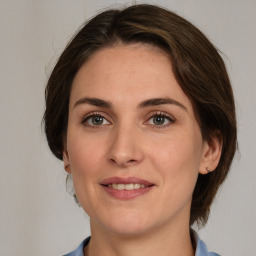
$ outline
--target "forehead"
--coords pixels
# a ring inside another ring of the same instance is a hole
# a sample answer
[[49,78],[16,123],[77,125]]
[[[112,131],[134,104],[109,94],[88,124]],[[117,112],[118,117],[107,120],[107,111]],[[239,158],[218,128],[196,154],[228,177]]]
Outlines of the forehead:
[[73,102],[79,97],[83,96],[104,98],[111,101],[122,102],[127,102],[142,101],[146,98],[166,97],[170,97],[183,102],[186,106],[191,104],[176,80],[172,71],[172,66],[170,58],[164,51],[154,46],[142,44],[133,44],[131,45],[124,45],[105,48],[98,51],[80,68],[73,81],[70,101]]

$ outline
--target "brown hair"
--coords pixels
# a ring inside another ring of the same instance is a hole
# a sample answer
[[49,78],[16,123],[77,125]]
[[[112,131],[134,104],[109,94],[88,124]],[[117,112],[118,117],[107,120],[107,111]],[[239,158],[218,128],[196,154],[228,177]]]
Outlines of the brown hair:
[[73,79],[80,68],[95,52],[104,47],[110,47],[116,44],[147,43],[163,49],[171,57],[173,72],[179,84],[192,103],[204,139],[210,142],[212,138],[219,137],[223,142],[221,159],[215,171],[205,175],[199,175],[196,186],[194,190],[191,208],[190,224],[192,225],[196,220],[198,224],[204,225],[208,218],[211,204],[219,187],[227,176],[237,145],[236,115],[233,94],[228,75],[224,63],[217,50],[207,38],[192,24],[174,13],[160,7],[145,4],[131,6],[122,10],[110,10],[102,12],[85,24],[69,43],[59,59],[52,72],[45,90],[46,108],[44,116],[45,131],[50,149],[57,158],[62,160],[62,156],[66,135],[68,116],[69,97]]

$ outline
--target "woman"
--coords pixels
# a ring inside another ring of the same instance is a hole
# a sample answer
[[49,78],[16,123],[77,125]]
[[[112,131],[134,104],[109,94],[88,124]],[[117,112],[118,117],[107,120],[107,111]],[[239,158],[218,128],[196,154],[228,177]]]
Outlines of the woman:
[[64,162],[64,168],[73,181],[76,199],[90,217],[91,237],[85,239],[77,249],[67,255],[179,255],[188,256],[219,255],[208,251],[206,246],[191,228],[193,223],[203,226],[207,221],[211,204],[219,187],[226,177],[236,149],[236,121],[233,94],[224,63],[216,49],[200,31],[187,21],[173,13],[160,7],[149,5],[135,5],[122,10],[111,10],[103,12],[92,19],[75,35],[60,57],[49,79],[46,90],[45,130],[49,146],[55,156]]

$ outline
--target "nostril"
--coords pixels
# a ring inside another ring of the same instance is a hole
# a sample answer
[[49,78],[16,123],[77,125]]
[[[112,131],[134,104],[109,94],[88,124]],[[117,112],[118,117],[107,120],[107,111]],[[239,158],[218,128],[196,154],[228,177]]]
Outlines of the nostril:
[[115,163],[117,162],[113,159],[111,159],[109,160],[113,163]]
[[109,159],[110,163],[120,166],[129,166],[137,162],[137,160],[133,159],[127,160],[123,159],[119,159],[111,158]]

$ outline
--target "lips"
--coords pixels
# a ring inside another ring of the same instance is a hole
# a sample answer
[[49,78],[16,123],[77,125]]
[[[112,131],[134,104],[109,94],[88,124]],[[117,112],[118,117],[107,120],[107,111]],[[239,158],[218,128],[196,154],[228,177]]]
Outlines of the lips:
[[126,200],[133,199],[139,196],[143,195],[148,192],[153,188],[154,184],[148,181],[138,178],[134,177],[124,178],[116,177],[112,177],[102,181],[100,184],[101,184],[106,192],[113,197],[117,199]]
[[143,184],[135,183],[136,184],[132,183],[127,184],[117,183],[119,184],[113,183],[115,184],[108,184],[108,187],[119,190],[132,190],[137,189],[144,188],[147,187]]
[[117,177],[111,177],[106,179],[101,182],[101,185],[106,185],[106,186],[110,184],[144,184],[142,185],[149,186],[154,185],[154,184],[142,179],[134,177],[123,178]]

